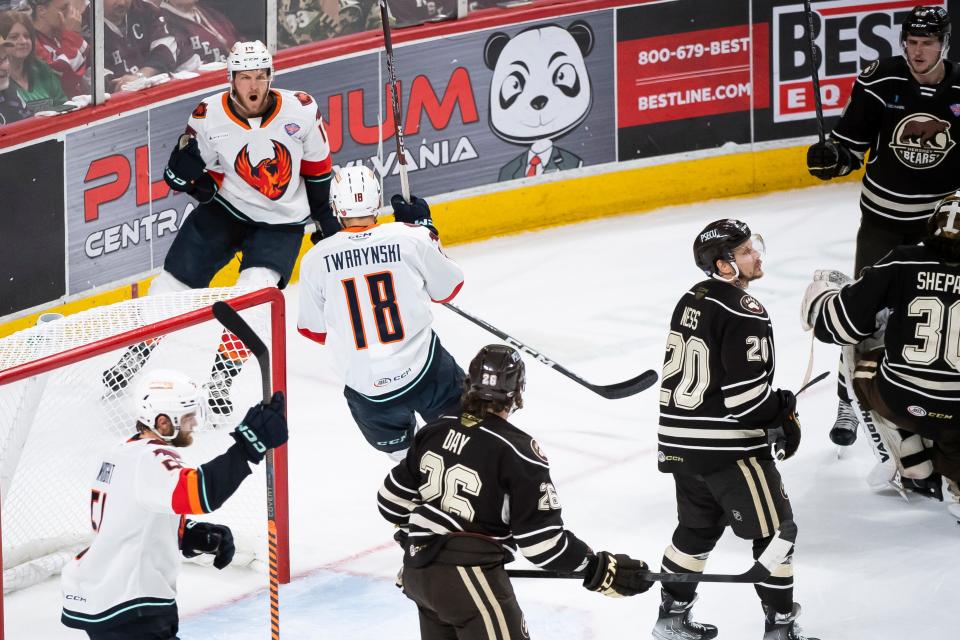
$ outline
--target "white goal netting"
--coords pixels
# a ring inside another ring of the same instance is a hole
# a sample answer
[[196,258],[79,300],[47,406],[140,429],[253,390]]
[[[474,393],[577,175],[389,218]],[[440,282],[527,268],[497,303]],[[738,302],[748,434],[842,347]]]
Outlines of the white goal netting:
[[[66,560],[89,544],[91,538],[90,485],[104,452],[135,433],[135,408],[130,393],[144,372],[157,368],[179,369],[201,384],[209,380],[224,328],[214,319],[186,326],[199,311],[218,301],[234,298],[249,291],[233,288],[197,290],[130,300],[42,323],[0,340],[0,382],[10,378],[13,369],[52,355],[58,365],[49,371],[0,385],[0,528],[2,532],[3,578],[4,592],[26,587],[58,572]],[[265,472],[262,463],[221,510],[199,518],[227,524],[233,529],[238,551],[233,564],[267,570]],[[193,445],[180,451],[186,465],[196,466],[224,452],[233,442],[229,434],[250,407],[262,399],[261,377],[257,360],[251,356],[233,382],[230,395],[234,413],[223,416],[209,410],[207,426],[195,434]],[[107,352],[67,363],[74,348],[91,353],[119,335],[136,330],[153,331],[159,322],[164,331],[141,370],[118,392],[104,384],[104,372],[117,364],[129,346],[143,343],[135,336]],[[270,347],[272,320],[268,303],[241,311],[241,315]],[[233,351],[243,350],[241,345],[226,345]]]

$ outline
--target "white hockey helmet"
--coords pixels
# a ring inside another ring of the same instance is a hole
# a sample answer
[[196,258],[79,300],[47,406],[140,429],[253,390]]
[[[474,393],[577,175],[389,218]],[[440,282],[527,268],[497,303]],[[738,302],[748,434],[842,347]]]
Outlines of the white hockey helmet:
[[333,209],[338,219],[352,217],[377,216],[382,204],[382,195],[380,182],[376,174],[369,168],[365,166],[349,166],[340,169],[334,173],[331,185],[331,200]]
[[227,60],[228,80],[232,81],[236,72],[263,69],[268,70],[268,74],[272,79],[273,73],[273,61],[270,52],[260,40],[249,42],[236,42],[231,49]]
[[158,433],[165,441],[173,440],[179,433],[183,419],[193,413],[196,421],[193,429],[197,430],[203,427],[205,420],[205,413],[207,404],[206,395],[202,387],[180,372],[167,369],[157,369],[147,373],[139,385],[135,394],[137,421],[155,431],[156,420],[159,415],[166,415],[174,426],[173,434],[165,436]]

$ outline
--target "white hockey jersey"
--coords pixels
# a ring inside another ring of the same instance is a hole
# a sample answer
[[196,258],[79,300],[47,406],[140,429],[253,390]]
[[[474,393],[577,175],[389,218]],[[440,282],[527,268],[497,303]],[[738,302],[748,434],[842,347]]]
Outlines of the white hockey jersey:
[[204,98],[190,116],[187,131],[195,136],[207,170],[221,188],[214,198],[239,219],[263,224],[280,225],[303,224],[310,220],[310,210],[303,178],[330,177],[332,166],[329,143],[317,104],[308,93],[271,89],[275,99],[275,106],[262,117],[245,119],[235,112],[227,91]]
[[61,578],[63,612],[62,621],[69,626],[83,628],[99,625],[107,626],[117,621],[158,612],[162,609],[175,607],[176,583],[180,569],[179,530],[184,520],[182,514],[203,513],[201,489],[202,481],[196,469],[184,468],[175,447],[161,441],[132,438],[112,449],[103,459],[91,492],[91,524],[95,532],[92,545],[64,567]]
[[361,394],[383,401],[401,394],[418,381],[418,377],[428,366],[433,344],[431,302],[444,303],[455,297],[463,283],[463,270],[442,252],[438,238],[425,227],[400,223],[348,228],[319,242],[302,259],[298,329],[304,335],[322,344],[330,341],[337,367],[347,386]]

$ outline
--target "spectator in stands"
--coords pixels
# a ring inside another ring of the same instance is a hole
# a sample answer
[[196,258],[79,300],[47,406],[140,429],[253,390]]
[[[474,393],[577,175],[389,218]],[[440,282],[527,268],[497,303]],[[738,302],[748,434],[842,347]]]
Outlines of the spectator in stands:
[[378,0],[340,0],[338,35],[345,35],[375,29],[382,29],[382,23]]
[[397,27],[415,26],[424,23],[456,19],[457,13],[457,0],[423,0],[419,2],[393,2],[388,4],[390,11],[393,25]]
[[[145,0],[104,0],[104,61],[108,91],[121,91],[124,84],[134,83],[139,79],[171,71],[166,65],[174,59],[175,40],[168,30],[166,20],[155,5]],[[88,10],[84,15],[84,23],[89,30],[90,14]]]
[[278,36],[280,48],[287,48],[307,43],[321,41],[339,35],[339,20],[340,0],[278,0]]
[[70,0],[30,0],[33,22],[37,34],[36,55],[49,65],[59,76],[64,93],[69,97],[91,93],[88,71],[92,49],[80,34],[66,28],[67,18],[72,9]]
[[9,58],[14,44],[7,41],[0,36],[0,126],[32,116],[18,95],[15,88],[10,86],[10,62]]
[[174,38],[173,59],[168,61],[167,66],[177,71],[185,70],[196,71],[203,63],[226,62],[226,57],[232,46],[239,38],[231,22],[221,13],[211,8],[200,6],[200,0],[162,0],[159,5],[170,33]]
[[0,36],[13,44],[9,54],[10,76],[19,96],[29,110],[33,113],[62,105],[68,99],[61,86],[59,76],[44,62],[35,55],[36,37],[30,17],[23,13],[15,11],[0,13]]

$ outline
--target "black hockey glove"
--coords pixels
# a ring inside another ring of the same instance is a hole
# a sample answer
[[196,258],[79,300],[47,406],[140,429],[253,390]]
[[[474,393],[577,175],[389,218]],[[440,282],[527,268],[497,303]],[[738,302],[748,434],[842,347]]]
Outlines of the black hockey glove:
[[586,570],[583,585],[586,589],[598,592],[609,597],[618,597],[631,596],[646,592],[655,582],[644,578],[649,569],[645,562],[633,559],[624,554],[612,554],[603,550],[596,555],[590,557]]
[[180,137],[172,152],[164,173],[164,178],[166,182],[173,190],[182,192],[190,190],[195,182],[204,174],[205,164],[201,156],[196,139],[185,132]]
[[797,412],[794,409],[783,421],[780,427],[775,429],[770,432],[773,443],[773,454],[776,459],[781,461],[788,459],[794,455],[799,447],[801,439],[801,428]]
[[429,228],[435,235],[439,235],[436,228],[433,223],[429,206],[427,202],[421,198],[411,195],[411,202],[406,202],[401,194],[395,194],[391,199],[391,204],[393,208],[395,220],[399,222],[424,226]]
[[210,174],[205,173],[194,182],[193,186],[187,193],[196,199],[199,203],[204,204],[210,202],[219,190],[219,186]]
[[234,556],[235,546],[232,533],[228,526],[211,523],[187,520],[180,546],[182,554],[187,558],[191,558],[201,554],[210,554],[214,555],[213,565],[218,569],[222,569],[229,565]]
[[807,153],[807,167],[810,174],[822,180],[827,180],[849,174],[856,167],[852,154],[846,147],[832,140],[826,140],[822,142],[817,142],[809,147]]
[[248,460],[255,464],[259,464],[268,450],[286,443],[288,439],[287,421],[284,413],[285,403],[283,392],[277,391],[273,396],[270,403],[265,405],[259,403],[249,409],[244,419],[230,435],[242,446]]
[[336,217],[331,207],[327,205],[326,209],[318,215],[313,216],[313,220],[317,229],[311,233],[310,240],[314,245],[342,230],[342,226]]

